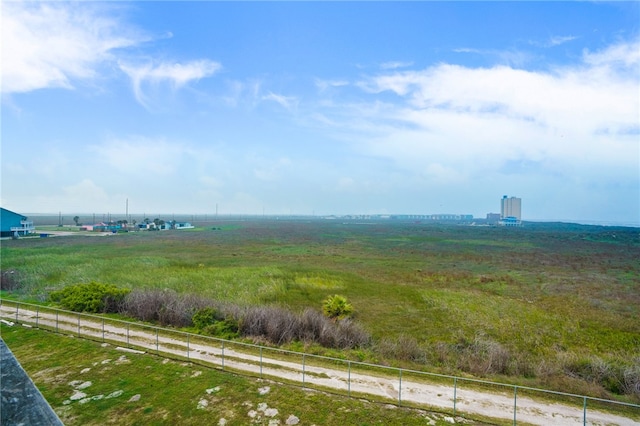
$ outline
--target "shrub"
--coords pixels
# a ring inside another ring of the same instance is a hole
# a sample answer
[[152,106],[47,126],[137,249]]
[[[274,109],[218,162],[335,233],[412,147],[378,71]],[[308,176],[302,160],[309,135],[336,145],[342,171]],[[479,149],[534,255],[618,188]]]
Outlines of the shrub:
[[612,363],[595,356],[584,358],[573,356],[563,362],[564,372],[570,377],[581,379],[587,382],[598,385],[610,392],[617,394],[622,394],[640,397],[640,363],[636,362],[631,365],[616,365]]
[[12,291],[17,290],[20,286],[21,282],[19,274],[16,270],[11,269],[11,270],[2,271],[0,274],[0,290]]
[[337,338],[334,347],[342,349],[351,349],[364,346],[370,343],[370,336],[362,326],[358,323],[349,319],[339,320],[336,324],[337,328],[336,332]]
[[405,335],[403,334],[394,340],[386,338],[381,339],[377,345],[377,349],[380,354],[386,358],[407,361],[411,361],[425,364],[427,360],[426,351],[422,348],[414,337]]
[[239,331],[242,336],[260,337],[278,345],[297,340],[308,342],[316,342],[325,347],[344,349],[350,349],[364,345],[370,341],[370,336],[361,326],[348,319],[333,321],[324,316],[317,311],[310,309],[305,310],[301,315],[295,315],[287,310],[275,307],[253,307],[248,309],[242,314]]
[[241,326],[240,330],[243,335],[250,336],[261,336],[265,338],[269,341],[278,345],[290,342],[297,337],[298,323],[296,316],[292,313],[286,310],[273,307],[252,307],[245,312],[241,322]]
[[353,312],[353,306],[347,301],[346,297],[336,294],[325,299],[323,303],[323,311],[326,316],[333,319],[342,319],[350,316]]
[[78,312],[103,313],[114,313],[119,312],[122,303],[129,290],[119,288],[113,285],[94,282],[69,286],[60,290],[51,292],[50,297],[51,300],[60,304],[67,309]]
[[456,344],[441,346],[438,350],[439,358],[444,361],[451,359],[455,360],[458,368],[463,371],[469,372],[476,375],[503,374],[508,374],[509,367],[511,363],[511,353],[499,343],[485,337],[481,334],[477,334],[473,340],[470,340],[465,337],[461,337]]
[[193,314],[192,319],[193,324],[197,329],[202,330],[209,326],[214,324],[217,320],[216,311],[213,307],[207,307],[198,310]]
[[633,396],[640,400],[640,362],[638,364],[624,368],[622,372],[622,380],[621,389],[624,394]]
[[238,322],[232,319],[223,319],[215,322],[203,328],[203,332],[207,334],[219,337],[225,339],[231,339],[239,337],[239,326]]
[[212,300],[193,295],[180,295],[172,290],[142,289],[131,292],[124,301],[123,313],[144,321],[154,321],[158,322],[162,325],[170,325],[178,327],[185,327],[193,325],[192,318],[195,312],[212,304]]
[[365,345],[370,341],[370,336],[360,325],[348,319],[329,319],[317,310],[309,309],[298,315],[280,307],[266,306],[243,307],[230,303],[222,303],[193,295],[180,295],[173,291],[167,290],[146,289],[133,291],[126,296],[122,308],[122,313],[141,320],[158,322],[163,325],[172,325],[178,327],[194,326],[199,330],[207,334],[229,339],[241,336],[263,339],[277,345],[285,344],[297,340],[308,342],[315,342],[329,348],[349,349]]

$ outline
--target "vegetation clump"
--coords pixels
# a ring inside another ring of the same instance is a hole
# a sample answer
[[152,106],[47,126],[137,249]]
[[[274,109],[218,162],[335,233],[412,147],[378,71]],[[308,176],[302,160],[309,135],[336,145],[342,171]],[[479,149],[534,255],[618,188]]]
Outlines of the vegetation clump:
[[225,318],[215,309],[211,307],[207,307],[198,310],[193,315],[192,320],[194,327],[205,334],[207,334],[227,339],[231,339],[239,337],[239,325],[237,321],[232,318]]
[[60,304],[67,309],[78,312],[99,313],[119,313],[123,300],[130,290],[119,288],[113,285],[95,282],[93,282],[68,286],[60,290],[51,292],[50,297],[51,300]]
[[347,300],[344,296],[336,294],[331,296],[324,300],[323,305],[323,311],[326,316],[333,319],[343,319],[349,317],[353,312],[353,307]]
[[285,308],[274,306],[241,306],[230,303],[223,303],[192,294],[179,294],[174,291],[151,289],[136,289],[127,295],[122,305],[122,313],[144,321],[158,322],[163,325],[182,327],[194,327],[203,333],[223,338],[248,337],[267,341],[278,346],[295,341],[317,343],[327,348],[348,349],[364,346],[370,342],[370,336],[361,325],[350,319],[331,319],[316,310],[308,309],[300,314],[296,314]]
[[18,272],[13,269],[8,270],[0,272],[0,290],[10,291],[14,291],[20,288],[20,276]]

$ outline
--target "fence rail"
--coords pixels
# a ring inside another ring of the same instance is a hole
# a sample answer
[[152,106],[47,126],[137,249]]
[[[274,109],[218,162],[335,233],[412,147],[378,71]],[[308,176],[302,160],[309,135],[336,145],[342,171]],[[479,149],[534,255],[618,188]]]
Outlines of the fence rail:
[[380,401],[408,406],[433,409],[456,416],[470,415],[491,418],[502,424],[561,424],[589,425],[603,424],[640,425],[640,405],[561,392],[392,367],[297,352],[195,334],[177,330],[31,304],[0,299],[0,316],[3,320],[61,333],[69,333],[96,341],[123,344],[128,348],[177,358],[254,376],[275,378],[282,381],[350,396],[364,396]]

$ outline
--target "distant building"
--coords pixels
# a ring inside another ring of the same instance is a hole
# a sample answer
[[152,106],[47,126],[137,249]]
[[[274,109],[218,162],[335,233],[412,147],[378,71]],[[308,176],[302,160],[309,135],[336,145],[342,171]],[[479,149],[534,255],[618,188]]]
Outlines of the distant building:
[[514,217],[518,220],[521,220],[521,199],[516,197],[512,197],[508,198],[505,194],[501,200],[501,220],[510,217]]
[[508,197],[505,194],[501,200],[501,209],[500,220],[499,224],[503,226],[522,226],[521,217],[521,199],[516,197]]
[[175,229],[191,229],[195,228],[191,223],[187,222],[176,222],[174,226],[175,226]]
[[23,236],[28,234],[35,233],[35,228],[32,221],[28,221],[27,217],[0,207],[0,237],[12,237]]
[[486,218],[486,222],[489,224],[496,224],[500,221],[501,217],[501,214],[499,213],[487,213]]

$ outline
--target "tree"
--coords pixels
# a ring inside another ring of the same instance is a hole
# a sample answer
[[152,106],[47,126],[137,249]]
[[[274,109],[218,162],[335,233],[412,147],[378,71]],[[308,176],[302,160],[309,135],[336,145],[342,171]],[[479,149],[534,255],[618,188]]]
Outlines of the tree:
[[74,216],[74,218],[73,219],[77,227],[78,225],[79,227],[79,223],[78,223],[80,218],[78,217],[80,216]]

